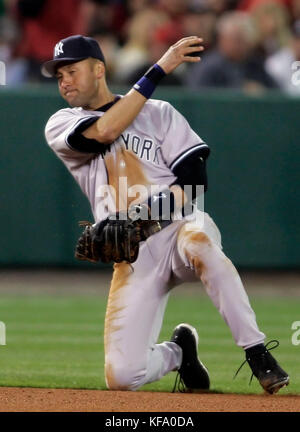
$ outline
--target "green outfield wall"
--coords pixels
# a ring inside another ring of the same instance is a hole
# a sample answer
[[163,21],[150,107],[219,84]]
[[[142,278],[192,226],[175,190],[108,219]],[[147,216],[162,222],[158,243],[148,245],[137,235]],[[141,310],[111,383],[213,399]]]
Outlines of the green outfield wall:
[[[187,118],[193,128],[211,146],[211,155],[208,162],[209,188],[205,201],[205,209],[214,219],[221,230],[224,250],[237,266],[250,268],[294,268],[300,266],[300,244],[299,225],[300,203],[299,195],[300,163],[300,100],[272,93],[261,96],[248,96],[224,92],[192,93],[181,88],[156,91],[155,98],[168,100]],[[72,255],[79,231],[77,221],[91,218],[89,204],[66,169],[46,144],[44,137],[44,126],[49,116],[60,108],[66,106],[57,94],[56,87],[44,87],[11,89],[1,86],[0,91],[0,171],[1,211],[0,215],[1,237],[0,266],[66,266],[89,267],[93,264],[76,262]]]

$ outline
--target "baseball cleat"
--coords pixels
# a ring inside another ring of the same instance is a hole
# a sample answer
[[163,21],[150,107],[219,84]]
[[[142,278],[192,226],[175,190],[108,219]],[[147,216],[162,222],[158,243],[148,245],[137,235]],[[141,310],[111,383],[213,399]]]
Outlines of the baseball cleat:
[[198,344],[198,335],[196,329],[188,324],[183,323],[178,325],[174,330],[170,341],[173,342],[180,346],[182,350],[182,362],[180,368],[178,369],[178,373],[173,390],[173,393],[176,389],[178,374],[180,377],[178,388],[180,392],[195,392],[209,389],[210,385],[210,381],[208,371],[207,369],[199,359],[197,350]]
[[287,373],[281,368],[275,359],[270,353],[267,347],[271,342],[275,342],[277,344],[270,349],[276,348],[280,343],[277,341],[271,341],[265,346],[262,344],[252,348],[246,351],[246,359],[251,369],[253,374],[258,380],[263,388],[267,393],[272,394],[278,392],[280,388],[289,384],[289,377]]
[[[237,372],[235,376],[236,376],[241,367],[247,362],[252,370],[252,375],[250,381],[251,382],[253,375],[257,378],[260,384],[267,393],[272,394],[276,393],[283,387],[289,385],[289,377],[287,373],[281,368],[275,359],[270,353],[269,350],[276,348],[279,344],[279,341],[273,340],[264,345],[265,344],[260,344],[246,350],[246,359]],[[268,345],[274,341],[276,345],[268,349]]]

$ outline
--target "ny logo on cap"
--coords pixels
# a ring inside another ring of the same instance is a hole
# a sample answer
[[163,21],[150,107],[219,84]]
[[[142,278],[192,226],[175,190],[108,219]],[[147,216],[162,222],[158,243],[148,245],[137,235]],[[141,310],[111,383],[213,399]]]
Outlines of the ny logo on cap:
[[56,57],[60,55],[61,53],[62,55],[64,51],[63,50],[63,42],[60,42],[56,44],[55,48],[55,52],[54,56]]

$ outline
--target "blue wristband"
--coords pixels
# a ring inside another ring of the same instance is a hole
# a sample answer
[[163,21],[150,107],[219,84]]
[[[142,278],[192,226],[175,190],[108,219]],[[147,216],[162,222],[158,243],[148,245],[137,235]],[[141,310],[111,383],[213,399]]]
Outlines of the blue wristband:
[[132,87],[146,98],[149,99],[154,91],[156,87],[156,86],[154,83],[144,76]]
[[163,70],[159,65],[155,64],[148,70],[145,74],[133,87],[135,90],[142,94],[145,98],[149,99],[154,91],[156,87],[156,86],[164,76],[166,76],[165,72]]
[[160,82],[160,80],[166,76],[166,74],[162,68],[157,64],[154,64],[153,66],[148,69],[144,76],[148,78],[150,80],[156,85]]

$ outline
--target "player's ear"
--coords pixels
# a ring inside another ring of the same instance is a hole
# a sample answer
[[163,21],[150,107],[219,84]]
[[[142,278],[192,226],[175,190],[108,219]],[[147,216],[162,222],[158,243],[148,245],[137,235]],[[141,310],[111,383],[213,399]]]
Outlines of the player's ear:
[[105,67],[104,63],[100,61],[96,61],[95,65],[94,66],[96,74],[96,77],[100,79],[105,75]]

